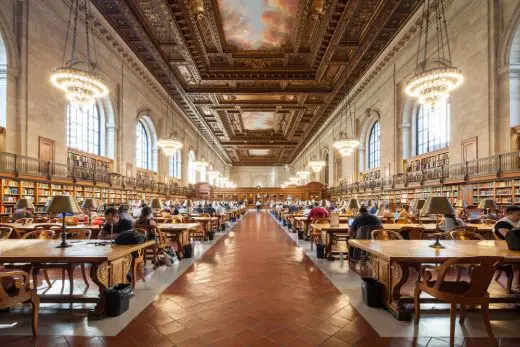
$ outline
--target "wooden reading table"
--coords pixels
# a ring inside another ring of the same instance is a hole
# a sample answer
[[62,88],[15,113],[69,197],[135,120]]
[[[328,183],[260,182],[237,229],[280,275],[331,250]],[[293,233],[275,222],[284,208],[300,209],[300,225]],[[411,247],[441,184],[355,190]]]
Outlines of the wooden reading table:
[[[344,224],[340,223],[340,224],[336,226],[332,226],[328,224],[311,224],[312,229],[320,230],[322,234],[322,242],[326,245],[325,250],[325,256],[328,257],[332,255],[332,245],[336,234],[348,234],[350,229],[349,224]],[[347,235],[347,243],[349,237]]]
[[[349,248],[358,248],[371,254],[371,264],[373,277],[384,285],[384,306],[399,320],[410,320],[412,312],[404,305],[413,302],[412,298],[401,297],[401,288],[407,281],[409,277],[409,268],[425,263],[441,263],[452,258],[495,256],[504,257],[504,263],[520,263],[520,252],[509,250],[505,241],[487,240],[482,241],[474,240],[459,241],[449,240],[440,241],[446,249],[436,249],[429,247],[432,240],[348,240]],[[491,297],[491,302],[512,302],[516,303],[520,301],[517,295],[498,296]]]
[[177,243],[179,247],[179,251],[183,252],[182,251],[183,247],[189,243],[189,231],[197,228],[200,226],[199,223],[169,223],[165,224],[158,224],[157,227],[166,234],[169,238]]
[[19,263],[32,264],[33,283],[37,283],[36,276],[42,264],[59,263],[82,264],[91,263],[90,274],[91,280],[99,286],[99,297],[79,295],[40,295],[41,302],[66,303],[71,302],[96,303],[94,310],[89,312],[89,316],[95,318],[104,318],[106,314],[106,306],[105,289],[116,284],[128,282],[126,278],[130,270],[133,260],[131,253],[153,245],[155,241],[149,241],[134,245],[110,245],[109,241],[89,240],[71,240],[67,241],[73,246],[66,248],[55,248],[62,241],[56,240],[0,240],[0,263]]

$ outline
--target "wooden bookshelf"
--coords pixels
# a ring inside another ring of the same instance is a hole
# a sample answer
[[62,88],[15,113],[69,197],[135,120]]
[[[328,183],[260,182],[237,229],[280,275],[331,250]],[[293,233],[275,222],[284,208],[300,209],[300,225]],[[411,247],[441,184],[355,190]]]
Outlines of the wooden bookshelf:
[[445,151],[436,151],[438,152],[429,153],[424,155],[411,158],[405,162],[405,172],[414,172],[426,170],[445,166],[449,165],[449,153]]
[[99,171],[110,172],[112,171],[112,166],[113,160],[111,159],[99,156],[69,148],[68,153],[67,161],[68,165],[84,168],[90,169],[94,169]]

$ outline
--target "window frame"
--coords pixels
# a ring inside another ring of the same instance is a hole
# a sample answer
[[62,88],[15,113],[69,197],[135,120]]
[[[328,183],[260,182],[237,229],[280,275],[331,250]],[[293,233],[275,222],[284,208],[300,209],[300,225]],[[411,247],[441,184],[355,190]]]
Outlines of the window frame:
[[66,107],[66,139],[67,147],[73,149],[81,151],[85,153],[101,156],[104,156],[103,129],[103,116],[99,105],[95,104],[91,106],[86,110],[80,107],[72,105],[69,102]]
[[[450,144],[451,130],[451,106],[449,102],[435,106],[435,109],[426,110],[427,105],[418,105],[414,113],[413,147],[413,152],[416,157],[440,150],[448,148]],[[438,123],[439,125],[438,129],[440,133],[436,134],[433,131]],[[440,107],[444,108],[444,112],[440,111]]]
[[189,184],[196,184],[196,169],[194,163],[196,159],[195,152],[191,149],[188,153],[188,173],[187,180]]
[[[381,146],[381,142],[380,135],[381,135],[380,128],[380,124],[379,119],[372,124],[370,128],[369,134],[367,140],[367,170],[371,170],[380,167]],[[377,135],[377,139],[373,138]]]
[[[152,146],[151,135],[148,128],[143,119],[139,119],[137,123],[135,131],[136,139],[136,158],[135,156],[136,164],[137,168],[153,171],[152,154]],[[143,139],[145,143],[143,147]],[[143,160],[143,154],[145,158]],[[145,165],[142,164],[145,163]]]
[[175,154],[169,157],[169,176],[173,178],[181,179],[182,177],[182,156],[181,151],[182,150],[178,149]]

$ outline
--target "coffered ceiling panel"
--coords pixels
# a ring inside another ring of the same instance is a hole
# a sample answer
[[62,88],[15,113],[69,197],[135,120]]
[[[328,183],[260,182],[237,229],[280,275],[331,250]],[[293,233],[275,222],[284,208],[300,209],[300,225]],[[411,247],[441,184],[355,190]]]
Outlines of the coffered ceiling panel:
[[337,107],[347,80],[349,87],[358,81],[385,47],[418,7],[423,0],[91,0],[95,5],[213,146],[232,165],[282,165],[291,162],[306,143]]

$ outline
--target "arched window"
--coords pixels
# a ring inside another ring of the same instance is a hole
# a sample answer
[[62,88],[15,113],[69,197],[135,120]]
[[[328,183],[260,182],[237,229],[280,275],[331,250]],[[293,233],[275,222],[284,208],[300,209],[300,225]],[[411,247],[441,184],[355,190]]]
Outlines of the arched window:
[[196,182],[196,168],[194,164],[195,158],[195,152],[194,154],[193,150],[190,150],[188,154],[188,183],[191,184],[195,184]]
[[368,140],[367,165],[368,170],[376,168],[380,166],[380,125],[379,120],[373,124],[369,134]]
[[0,31],[0,126],[6,127],[7,119],[7,75],[8,63],[7,48],[4,42],[3,37]]
[[98,105],[95,104],[89,107],[80,107],[69,104],[67,107],[67,146],[85,152],[97,155],[104,155],[101,151],[101,126],[100,115]]
[[181,154],[180,150],[177,150],[177,151],[174,155],[170,157],[169,164],[169,173],[170,177],[181,179]]
[[429,152],[448,147],[449,146],[450,132],[450,106],[448,102],[431,107],[422,105],[418,107],[415,117],[415,155],[421,155]]
[[151,152],[152,152],[150,135],[142,119],[140,119],[137,124],[136,129],[136,166],[143,169],[152,170],[152,162],[151,158],[152,156]]

